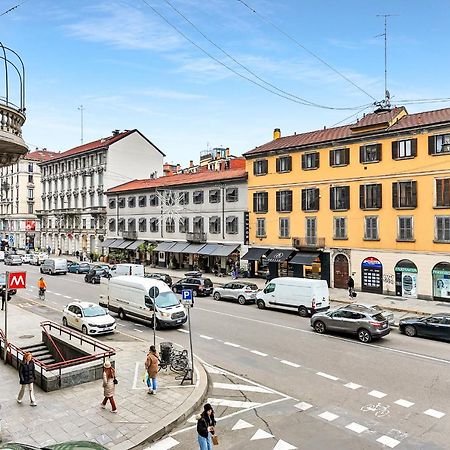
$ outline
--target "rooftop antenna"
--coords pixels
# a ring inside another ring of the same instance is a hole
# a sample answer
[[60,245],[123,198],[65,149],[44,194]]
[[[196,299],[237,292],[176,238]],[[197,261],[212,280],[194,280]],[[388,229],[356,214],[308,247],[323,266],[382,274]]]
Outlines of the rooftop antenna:
[[78,108],[79,112],[80,110],[81,122],[81,146],[83,143],[83,112],[85,108],[83,105],[80,105]]

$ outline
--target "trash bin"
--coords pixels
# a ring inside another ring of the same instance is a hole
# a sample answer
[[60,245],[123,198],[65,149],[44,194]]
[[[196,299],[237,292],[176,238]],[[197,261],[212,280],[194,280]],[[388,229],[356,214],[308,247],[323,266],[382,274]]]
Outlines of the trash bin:
[[162,342],[160,345],[160,357],[161,361],[167,364],[171,362],[170,361],[173,345],[171,342]]

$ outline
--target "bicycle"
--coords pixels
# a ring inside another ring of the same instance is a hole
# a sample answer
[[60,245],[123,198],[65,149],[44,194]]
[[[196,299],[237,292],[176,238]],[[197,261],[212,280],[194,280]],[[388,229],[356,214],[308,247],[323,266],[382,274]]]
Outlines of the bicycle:
[[166,370],[170,367],[171,370],[176,373],[182,373],[186,371],[189,367],[188,350],[177,351],[179,350],[172,350],[168,361],[159,359],[158,371],[162,370]]
[[39,299],[43,301],[45,301],[45,292],[46,290],[42,288],[40,288],[39,291]]

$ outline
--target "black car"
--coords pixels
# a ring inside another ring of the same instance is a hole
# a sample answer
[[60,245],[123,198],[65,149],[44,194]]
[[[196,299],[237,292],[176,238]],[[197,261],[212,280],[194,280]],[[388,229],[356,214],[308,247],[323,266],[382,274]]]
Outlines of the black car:
[[444,313],[440,314],[436,314],[425,317],[415,317],[400,319],[399,326],[400,331],[410,337],[417,336],[437,339],[442,340],[450,341],[450,313]]
[[[5,295],[6,287],[6,274],[2,273],[0,275],[0,293],[3,297]],[[9,289],[8,296],[8,300],[10,300],[12,295],[14,295],[18,292],[14,289]]]
[[146,275],[145,273],[145,278],[151,278],[156,279],[162,281],[168,285],[170,288],[172,285],[172,279],[168,274],[160,273],[147,273]]
[[193,291],[193,296],[207,296],[212,294],[213,290],[213,285],[212,281],[208,278],[184,278],[173,284],[172,288],[173,292],[178,293],[185,289],[189,289]]
[[91,269],[85,276],[84,280],[88,283],[96,284],[100,284],[100,280],[102,275],[103,275],[104,271],[105,270],[97,268],[95,269]]

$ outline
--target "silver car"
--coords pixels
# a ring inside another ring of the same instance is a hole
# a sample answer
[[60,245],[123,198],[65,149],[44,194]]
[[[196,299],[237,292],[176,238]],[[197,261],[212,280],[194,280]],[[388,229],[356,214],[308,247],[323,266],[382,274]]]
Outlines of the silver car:
[[355,311],[372,312],[379,313],[383,315],[388,321],[390,326],[394,325],[394,315],[392,312],[384,310],[378,305],[374,304],[362,303],[351,303],[351,304],[344,306],[338,309],[351,309]]
[[324,333],[327,331],[334,331],[353,334],[357,336],[360,341],[364,343],[368,343],[375,339],[380,338],[390,333],[390,327],[388,321],[382,314],[375,312],[356,311],[346,307],[323,313],[318,313],[311,317],[311,325],[317,333]]
[[23,263],[21,256],[16,254],[10,254],[6,256],[4,262],[5,265],[22,265]]
[[256,303],[256,294],[259,288],[256,284],[247,282],[235,281],[226,284],[221,287],[216,287],[214,290],[213,296],[215,300],[228,299],[237,300],[240,305],[244,305],[249,302]]

